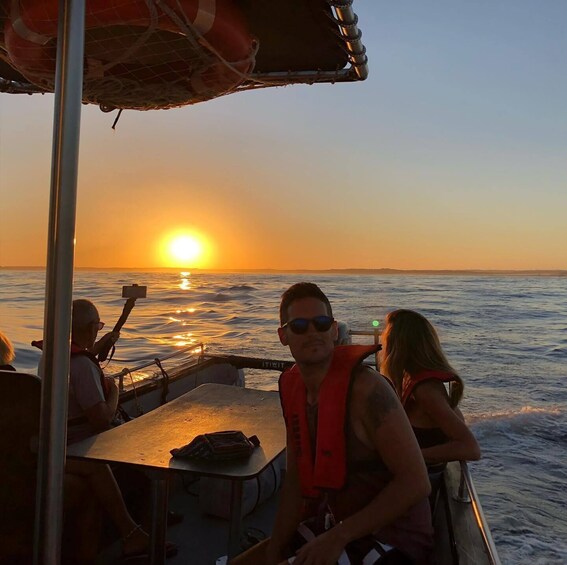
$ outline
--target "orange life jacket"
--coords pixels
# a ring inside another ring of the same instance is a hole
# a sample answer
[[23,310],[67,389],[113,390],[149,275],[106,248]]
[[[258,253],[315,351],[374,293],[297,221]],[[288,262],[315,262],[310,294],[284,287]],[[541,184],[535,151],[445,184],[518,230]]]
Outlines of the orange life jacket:
[[455,375],[444,371],[426,370],[411,376],[410,378],[404,378],[402,386],[402,405],[405,405],[412,393],[416,385],[427,380],[438,380],[442,382],[449,382],[456,381]]
[[349,345],[335,347],[331,365],[320,386],[318,400],[318,418],[315,456],[313,458],[311,441],[307,419],[307,403],[306,388],[297,364],[281,374],[279,381],[280,397],[287,429],[293,443],[288,447],[294,450],[298,467],[302,496],[306,498],[317,498],[323,490],[339,490],[345,485],[347,474],[347,461],[346,428],[349,402],[354,370],[364,359],[378,350],[380,346]]

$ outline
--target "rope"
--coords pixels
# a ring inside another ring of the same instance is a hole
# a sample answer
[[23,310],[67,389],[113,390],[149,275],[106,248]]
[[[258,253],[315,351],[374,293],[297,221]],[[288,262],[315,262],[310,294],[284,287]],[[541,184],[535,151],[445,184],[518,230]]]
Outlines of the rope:
[[191,490],[191,487],[200,480],[200,476],[192,473],[184,472],[186,473],[181,473],[181,479],[183,488],[188,495],[195,496],[199,496],[195,491]]
[[101,369],[103,369],[107,367],[111,361],[115,352],[116,348],[114,344],[113,344],[110,351],[110,355],[107,357],[106,362],[104,366],[101,365]]
[[[198,349],[200,350],[200,356],[204,355],[204,345],[200,343],[183,347],[182,349],[177,350],[170,354],[164,355],[160,358],[162,362],[173,358],[188,354],[190,357],[194,357],[194,351]],[[115,364],[116,363],[132,364],[133,363],[137,364],[131,371],[135,372],[149,367],[155,364],[154,358],[146,357],[145,358],[127,359],[114,359]],[[111,376],[117,376],[121,373],[110,375]],[[144,361],[148,361],[139,365],[138,364]]]
[[[326,14],[334,24],[339,27],[339,30],[335,30],[335,34],[341,39],[342,47],[344,51],[347,55],[352,68],[359,68],[364,67],[368,64],[368,59],[365,46],[361,43],[362,33],[357,27],[358,21],[358,17],[356,13],[350,11],[350,21],[341,19],[340,14],[336,15],[337,10],[350,10],[353,2],[353,0],[327,0],[333,10]],[[355,51],[349,46],[353,43],[359,43],[359,50]],[[344,32],[340,31],[343,28]]]
[[[359,51],[355,51],[350,48],[348,44],[350,42],[361,41],[362,35],[362,31],[357,29],[356,36],[343,35],[340,31],[334,31],[335,35],[342,40],[341,47],[344,53],[346,53],[349,58],[350,64],[354,67],[358,67],[365,66],[368,62],[368,58],[366,54],[366,47],[361,44],[361,48]],[[331,14],[327,14],[329,18],[337,25],[352,29],[356,29],[356,23],[352,24],[352,23],[343,24],[340,20],[336,18]],[[356,61],[356,57],[363,57],[363,60],[359,62]]]
[[131,372],[128,368],[123,369],[123,373],[129,375],[131,380],[132,388],[134,393],[135,405],[137,410],[138,416],[140,416],[144,414],[144,412],[140,404],[134,379]]
[[260,502],[261,492],[261,485],[260,476],[259,474],[255,476],[257,488],[257,493],[256,500],[250,512],[252,512],[256,509]]
[[169,392],[169,375],[163,367],[159,358],[155,358],[154,361],[160,370],[162,374],[163,380],[161,396],[161,405],[167,404],[167,396]]
[[[326,14],[336,25],[346,29],[350,31],[357,27],[358,22],[358,18],[357,14],[353,14],[353,17],[351,21],[345,21],[341,20],[335,16],[332,12]],[[344,35],[340,35],[341,39],[345,37]],[[360,30],[356,31],[359,32],[359,39],[360,37]]]
[[[150,23],[142,35],[140,35],[136,41],[119,56],[112,61],[96,69],[97,72],[104,72],[121,63],[127,60],[146,43],[150,36],[155,32],[158,18],[158,14],[152,1],[153,0],[145,0],[150,16]],[[85,76],[85,79],[88,75],[88,72]]]
[[277,491],[279,486],[278,483],[277,473],[276,472],[274,463],[273,460],[270,464],[270,468],[272,472],[274,481],[274,488],[272,492],[268,498],[271,498]]
[[[260,44],[256,41],[253,42],[253,50],[250,56],[240,61],[230,62],[225,59],[206,39],[195,27],[190,21],[177,1],[180,11],[184,17],[185,21],[184,23],[170,7],[162,3],[162,0],[155,0],[156,4],[161,8],[164,13],[170,17],[189,38],[194,34],[199,40],[198,44],[196,48],[200,46],[204,47],[212,53],[219,61],[233,72],[244,80],[250,79],[251,73],[243,73],[234,66],[247,63],[253,68],[255,64],[255,60]],[[232,87],[231,91],[237,87]]]

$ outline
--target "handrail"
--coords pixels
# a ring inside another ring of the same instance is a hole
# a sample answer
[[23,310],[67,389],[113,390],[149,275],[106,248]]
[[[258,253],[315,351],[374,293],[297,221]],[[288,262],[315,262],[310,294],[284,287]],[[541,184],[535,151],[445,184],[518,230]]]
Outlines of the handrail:
[[379,331],[377,328],[374,330],[350,330],[349,328],[349,334],[352,335],[360,335],[375,336],[375,337],[380,335]]
[[[203,355],[205,345],[202,343],[198,343],[186,347],[176,351],[168,355],[158,358],[159,362],[164,361],[196,349],[200,349],[199,355]],[[141,370],[156,364],[156,358],[152,358],[152,359],[134,367],[130,368],[125,368],[115,373],[108,375],[109,378],[118,378],[125,373],[137,371]]]
[[[226,363],[234,366],[237,368],[245,368],[266,370],[282,371],[295,363],[291,360],[276,360],[272,359],[220,354],[207,354],[206,359],[213,362],[220,363]],[[148,367],[155,365],[159,368],[158,363],[195,349],[200,348],[199,358],[204,356],[204,344],[197,344],[183,349],[166,356],[154,359],[132,368],[125,368],[118,372],[110,375],[109,378],[119,378],[126,374],[141,370]]]
[[464,479],[469,494],[474,514],[482,536],[484,545],[487,552],[490,563],[494,565],[501,565],[497,550],[481,506],[478,495],[474,486],[466,461],[460,461],[461,475],[461,483]]
[[278,371],[282,372],[294,365],[294,361],[290,360],[279,360],[233,355],[208,355],[207,358],[217,362],[218,363],[227,363],[238,369],[253,369]]
[[159,369],[162,361],[172,358],[196,349],[200,349],[199,356],[194,366],[199,366],[201,359],[217,364],[224,363],[229,364],[238,369],[244,369],[244,368],[265,370],[282,371],[292,366],[294,362],[290,360],[278,360],[234,355],[212,354],[204,355],[204,343],[199,343],[184,348],[171,354],[145,362],[132,368],[125,367],[121,371],[109,375],[108,378],[118,379],[118,385],[120,392],[124,391],[124,376],[154,365]]

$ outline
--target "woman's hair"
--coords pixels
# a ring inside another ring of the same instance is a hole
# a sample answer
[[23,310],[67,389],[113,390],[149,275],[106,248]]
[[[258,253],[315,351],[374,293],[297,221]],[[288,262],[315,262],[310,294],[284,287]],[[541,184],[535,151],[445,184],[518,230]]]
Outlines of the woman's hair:
[[454,375],[455,380],[450,387],[449,403],[452,407],[456,407],[463,395],[464,383],[455,370],[449,363],[443,352],[436,330],[426,318],[415,311],[401,309],[390,312],[386,318],[386,326],[382,335],[383,353],[381,371],[393,381],[401,396],[403,378],[405,373],[412,377],[425,370],[443,371]]
[[15,356],[14,348],[10,340],[0,331],[0,365],[8,365],[14,360]]

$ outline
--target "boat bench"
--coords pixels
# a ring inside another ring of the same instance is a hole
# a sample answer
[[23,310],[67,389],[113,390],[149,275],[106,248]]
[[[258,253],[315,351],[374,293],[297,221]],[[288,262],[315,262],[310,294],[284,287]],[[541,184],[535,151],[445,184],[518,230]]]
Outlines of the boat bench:
[[[2,461],[0,465],[0,553],[0,564],[7,563],[11,565],[28,564],[32,561],[36,501],[37,455],[40,421],[41,389],[41,379],[37,376],[25,373],[10,371],[0,371],[0,450]],[[80,517],[81,505],[74,503],[75,511],[70,511],[65,514],[62,542],[62,563],[74,562],[68,555],[72,556],[75,530],[73,526]],[[66,475],[65,480],[66,495],[65,500],[84,501],[90,494],[86,482],[77,477]]]
[[38,376],[11,371],[0,371],[0,450],[2,454],[2,462],[0,466],[0,534],[0,561],[10,558],[10,562],[22,562],[30,556],[33,545],[37,460],[35,449],[39,432],[39,425],[41,390],[41,382]]

